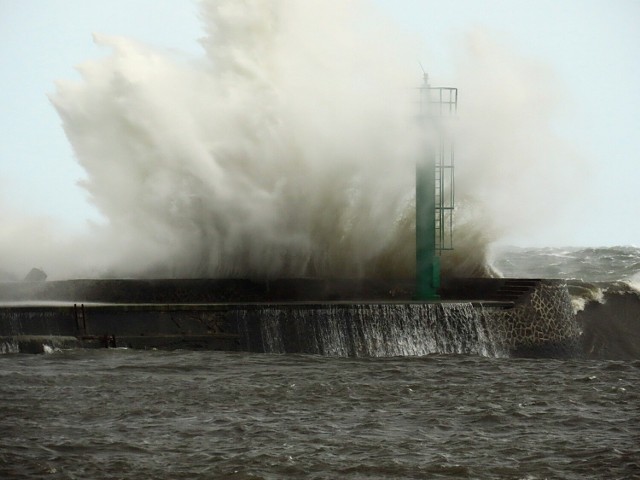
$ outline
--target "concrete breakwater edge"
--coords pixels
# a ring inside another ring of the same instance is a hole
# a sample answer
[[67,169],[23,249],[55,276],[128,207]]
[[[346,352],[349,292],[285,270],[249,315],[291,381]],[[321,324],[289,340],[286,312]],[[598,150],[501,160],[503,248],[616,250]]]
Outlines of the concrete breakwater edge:
[[275,353],[304,353],[341,356],[395,356],[446,353],[476,354],[486,356],[554,356],[563,357],[581,355],[580,332],[566,284],[556,280],[485,279],[459,279],[443,282],[440,301],[412,302],[411,282],[389,282],[366,280],[283,279],[260,282],[241,280],[72,280],[68,281],[7,283],[0,285],[0,348],[5,352],[40,352],[57,348],[97,348],[108,347],[224,350]]

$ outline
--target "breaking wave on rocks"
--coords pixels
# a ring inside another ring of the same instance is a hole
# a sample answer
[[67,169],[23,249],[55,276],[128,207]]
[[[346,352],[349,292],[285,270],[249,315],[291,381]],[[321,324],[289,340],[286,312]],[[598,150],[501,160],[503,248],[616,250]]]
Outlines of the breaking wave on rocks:
[[616,246],[596,248],[505,248],[495,252],[494,267],[505,276],[536,278],[559,278],[566,279],[578,321],[582,329],[583,349],[588,356],[605,358],[634,359],[640,358],[640,248],[632,246]]

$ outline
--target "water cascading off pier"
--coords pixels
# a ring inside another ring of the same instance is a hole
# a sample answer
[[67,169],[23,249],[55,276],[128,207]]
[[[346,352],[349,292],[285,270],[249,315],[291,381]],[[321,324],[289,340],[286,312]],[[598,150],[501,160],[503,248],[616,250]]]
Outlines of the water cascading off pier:
[[485,327],[482,309],[463,303],[441,304],[360,304],[321,306],[306,308],[268,308],[257,312],[257,318],[248,311],[243,312],[241,319],[259,322],[263,352],[269,353],[305,353],[336,356],[369,357],[418,356],[438,353],[445,354],[472,354],[486,356],[497,356],[501,353]]

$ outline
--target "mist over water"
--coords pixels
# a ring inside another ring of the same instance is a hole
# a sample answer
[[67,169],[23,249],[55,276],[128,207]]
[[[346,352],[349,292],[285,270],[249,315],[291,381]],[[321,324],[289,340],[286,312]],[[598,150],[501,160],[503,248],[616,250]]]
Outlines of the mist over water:
[[[5,233],[0,242],[7,270],[26,271],[35,264],[47,270],[52,278],[89,276],[166,277],[285,277],[289,276],[370,277],[411,277],[414,271],[415,231],[414,197],[415,163],[424,150],[425,135],[415,120],[420,56],[411,38],[379,14],[368,1],[203,1],[200,5],[205,34],[202,57],[194,59],[163,51],[127,38],[95,34],[95,43],[108,49],[109,55],[80,65],[81,82],[61,81],[51,98],[79,163],[87,174],[82,185],[105,220],[80,237],[66,238],[52,226],[37,224],[42,242],[27,234],[36,222],[27,221],[19,236]],[[568,152],[549,127],[555,100],[548,72],[542,66],[520,59],[498,46],[483,32],[472,32],[461,51],[458,78],[448,79],[462,90],[460,116],[456,123],[457,165],[456,252],[444,258],[445,269],[460,275],[485,274],[487,245],[514,229],[525,231],[549,220],[547,209],[571,183],[561,172],[572,173]],[[552,181],[547,172],[554,165],[556,175]]]

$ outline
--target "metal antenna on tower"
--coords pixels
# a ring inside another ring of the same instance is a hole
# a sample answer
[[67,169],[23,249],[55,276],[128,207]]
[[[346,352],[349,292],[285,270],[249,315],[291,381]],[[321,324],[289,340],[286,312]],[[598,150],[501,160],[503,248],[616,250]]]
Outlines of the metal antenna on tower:
[[426,88],[430,87],[429,86],[429,76],[428,74],[423,67],[421,63],[422,62],[418,62],[423,73],[423,86]]

